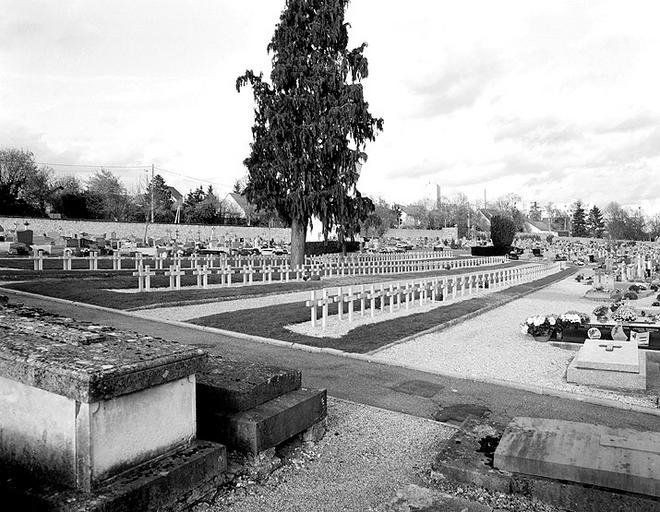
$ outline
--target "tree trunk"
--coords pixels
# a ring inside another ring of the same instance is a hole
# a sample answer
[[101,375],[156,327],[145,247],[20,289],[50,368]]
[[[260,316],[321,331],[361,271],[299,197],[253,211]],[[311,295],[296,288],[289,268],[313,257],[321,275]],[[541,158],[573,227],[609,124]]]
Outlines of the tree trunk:
[[291,265],[294,269],[298,265],[304,265],[304,259],[305,245],[307,230],[307,223],[297,219],[293,219],[291,226]]

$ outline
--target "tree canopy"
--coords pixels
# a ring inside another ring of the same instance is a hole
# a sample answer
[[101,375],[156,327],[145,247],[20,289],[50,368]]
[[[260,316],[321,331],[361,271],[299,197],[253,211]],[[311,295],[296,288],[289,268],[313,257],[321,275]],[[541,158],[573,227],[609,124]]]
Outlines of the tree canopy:
[[259,210],[276,211],[282,219],[292,227],[292,263],[302,263],[306,230],[314,216],[320,219],[326,232],[336,225],[344,236],[353,232],[357,221],[365,219],[371,207],[356,189],[361,164],[368,157],[364,151],[367,141],[373,141],[383,126],[383,120],[371,116],[360,81],[368,76],[368,63],[364,54],[365,44],[348,51],[348,24],[343,20],[348,0],[288,0],[267,50],[273,56],[270,83],[250,70],[237,79],[237,91],[249,84],[252,88],[256,105],[251,152],[244,162],[249,172],[245,190],[246,198],[255,204]]

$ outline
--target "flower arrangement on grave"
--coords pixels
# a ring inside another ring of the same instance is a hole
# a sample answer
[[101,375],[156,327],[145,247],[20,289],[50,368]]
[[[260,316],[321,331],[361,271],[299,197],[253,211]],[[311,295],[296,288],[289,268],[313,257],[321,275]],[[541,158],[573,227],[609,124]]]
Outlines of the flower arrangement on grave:
[[638,316],[636,312],[632,307],[626,305],[622,305],[615,310],[612,315],[612,319],[618,322],[632,322],[636,320]]
[[588,314],[575,311],[568,311],[560,316],[559,318],[561,329],[571,328],[572,329],[576,329],[583,325],[588,323],[590,319]]
[[580,281],[584,280],[584,275],[580,273],[575,276],[575,280],[578,282],[582,282]]
[[609,307],[612,312],[614,312],[623,304],[619,301],[616,301],[609,306],[611,307]]
[[637,300],[638,298],[638,294],[634,291],[627,291],[623,296],[624,299],[631,300]]
[[548,315],[541,315],[531,316],[526,319],[526,321],[521,324],[521,332],[536,337],[550,336],[560,328],[558,324],[558,316],[553,314]]
[[602,320],[600,321],[607,319],[610,309],[608,306],[604,305],[598,305],[592,312],[593,315],[597,317],[597,319]]

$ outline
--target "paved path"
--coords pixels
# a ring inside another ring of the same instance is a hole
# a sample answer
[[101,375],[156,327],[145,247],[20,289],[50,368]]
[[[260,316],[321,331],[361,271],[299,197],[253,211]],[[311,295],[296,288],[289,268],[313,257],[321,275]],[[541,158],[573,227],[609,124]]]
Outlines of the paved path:
[[[12,301],[43,308],[57,314],[139,332],[202,347],[213,353],[237,360],[245,360],[299,368],[303,370],[303,385],[325,389],[335,397],[428,418],[441,407],[465,403],[485,406],[490,409],[495,417],[504,421],[511,417],[524,415],[586,422],[618,427],[627,427],[655,431],[660,430],[659,416],[616,409],[479,382],[442,376],[415,370],[341,357],[326,353],[309,353],[294,349],[266,344],[214,333],[203,333],[191,327],[173,325],[80,306],[53,302],[45,298],[28,298],[14,294],[10,290],[2,289],[0,293],[7,295]],[[420,396],[427,393],[408,394],[392,388],[408,383],[411,388],[421,388],[410,381],[420,381],[434,385],[438,392],[431,396]]]

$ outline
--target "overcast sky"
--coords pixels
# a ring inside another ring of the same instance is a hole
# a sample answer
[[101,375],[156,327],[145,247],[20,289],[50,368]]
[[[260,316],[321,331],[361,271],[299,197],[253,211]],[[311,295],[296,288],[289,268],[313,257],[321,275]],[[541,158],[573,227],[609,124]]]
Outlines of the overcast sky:
[[[358,186],[364,193],[404,204],[435,193],[436,182],[447,196],[460,192],[481,201],[486,187],[489,200],[510,191],[540,202],[564,203],[578,199],[603,206],[611,200],[644,207],[649,213],[660,211],[660,40],[658,1],[522,1],[352,0],[347,13],[352,47],[366,41],[371,74],[364,84],[371,111],[385,120],[384,132],[366,148],[369,157]],[[184,193],[196,185],[210,183],[225,192],[246,172],[242,164],[250,148],[253,103],[250,90],[237,94],[234,79],[247,68],[270,73],[270,60],[265,50],[284,4],[284,0],[166,0],[58,1],[0,0],[0,146],[16,146],[33,150],[39,162],[126,166],[152,164],[172,172],[162,175]],[[131,188],[145,175],[141,169],[115,170]],[[88,175],[88,169],[56,167],[58,171]]]

